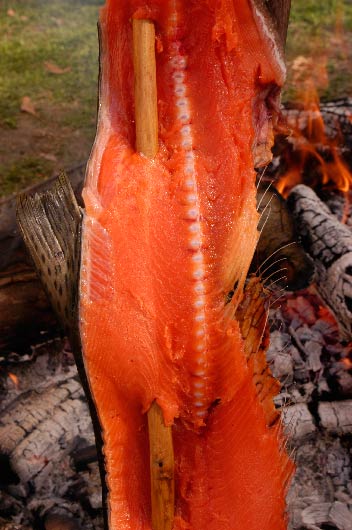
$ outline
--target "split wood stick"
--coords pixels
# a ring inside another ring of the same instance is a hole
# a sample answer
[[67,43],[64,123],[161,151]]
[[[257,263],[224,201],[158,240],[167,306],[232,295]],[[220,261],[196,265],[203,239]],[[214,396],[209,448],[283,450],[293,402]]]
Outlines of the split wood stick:
[[[157,104],[156,72],[155,51],[155,33],[154,24],[148,20],[133,20],[133,38],[134,60],[135,92],[136,149],[147,157],[152,158],[158,153],[158,127]],[[162,412],[157,403],[153,402],[148,412],[148,421],[150,456],[151,495],[152,517],[152,530],[172,530],[174,517],[174,458],[172,434],[172,428],[165,426]]]
[[171,530],[173,527],[174,511],[174,457],[172,435],[171,427],[166,427],[164,423],[162,411],[157,403],[153,402],[148,412],[148,423],[149,433],[150,455],[151,493],[152,515],[152,526],[153,530]]
[[158,126],[157,103],[156,71],[155,52],[155,29],[152,21],[143,19],[133,19],[133,45],[135,84],[135,111],[136,133],[136,150],[148,157],[152,158],[157,154],[158,148]]

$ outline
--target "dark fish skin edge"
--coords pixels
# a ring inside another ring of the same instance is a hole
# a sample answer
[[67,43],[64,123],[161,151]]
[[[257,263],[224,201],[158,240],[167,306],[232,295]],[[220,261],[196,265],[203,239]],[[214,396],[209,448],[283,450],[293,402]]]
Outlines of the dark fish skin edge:
[[[82,386],[86,396],[94,430],[102,487],[102,497],[104,517],[104,528],[108,530],[107,496],[108,492],[106,481],[106,474],[104,461],[102,431],[95,405],[91,392],[84,366],[79,329],[78,302],[78,292],[80,263],[82,212],[77,203],[68,178],[63,174],[56,181],[53,188],[41,194],[37,194],[33,197],[25,195],[18,196],[16,216],[22,236],[35,268],[51,303],[70,341]],[[70,220],[70,229],[63,233],[60,212],[68,212]],[[49,204],[53,207],[58,215],[47,216],[43,205]],[[58,248],[52,244],[54,240],[61,242],[61,252],[65,259],[58,261]],[[49,254],[44,261],[43,257],[43,243],[46,243]],[[58,290],[57,285],[65,285],[64,292]],[[64,261],[68,272],[65,277],[64,270]]]

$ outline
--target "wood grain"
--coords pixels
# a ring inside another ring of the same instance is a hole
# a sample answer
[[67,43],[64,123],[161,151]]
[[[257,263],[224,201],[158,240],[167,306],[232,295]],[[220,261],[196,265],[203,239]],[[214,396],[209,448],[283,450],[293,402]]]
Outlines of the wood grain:
[[172,530],[173,526],[174,512],[174,457],[172,435],[171,427],[166,427],[164,423],[162,411],[156,402],[153,402],[148,412],[149,441],[150,447],[150,465],[151,487],[152,517],[152,526],[153,530]]
[[155,31],[153,21],[142,19],[133,19],[133,45],[135,84],[135,111],[136,133],[136,150],[143,154],[147,157],[152,158],[157,154],[158,148],[158,125],[157,102],[156,72],[155,51]]
[[[149,158],[155,157],[158,150],[158,127],[157,104],[156,72],[155,51],[155,31],[153,23],[148,20],[133,20],[133,38],[134,60],[135,92],[136,150]],[[153,402],[148,412],[148,422],[150,454],[151,503],[152,507],[152,530],[172,530],[174,517],[174,453],[171,427],[165,426],[162,412],[157,403]]]

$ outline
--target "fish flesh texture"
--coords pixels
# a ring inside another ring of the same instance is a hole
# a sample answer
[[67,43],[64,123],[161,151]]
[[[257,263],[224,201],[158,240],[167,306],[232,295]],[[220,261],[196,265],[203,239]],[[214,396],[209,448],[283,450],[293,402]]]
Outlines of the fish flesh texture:
[[[262,287],[257,277],[245,282],[258,237],[254,167],[268,162],[277,114],[279,95],[285,76],[282,54],[282,29],[273,15],[285,1],[265,2],[256,0],[107,0],[100,17],[101,62],[98,128],[85,179],[79,294],[79,323],[85,374],[101,428],[108,494],[109,530],[151,530],[151,505],[147,411],[156,400],[162,411],[165,424],[172,427],[175,464],[175,509],[174,530],[280,530],[286,528],[285,492],[292,465],[283,448],[284,442],[272,397],[279,387],[265,362],[265,347],[268,339]],[[133,48],[131,19],[152,19],[156,32],[156,60],[159,151],[151,160],[135,150]],[[52,227],[56,218],[42,200],[41,209],[50,215]],[[36,203],[22,202],[28,216]],[[66,274],[62,290],[69,292]],[[56,309],[64,313],[62,299]],[[78,209],[76,226],[81,226]]]
[[[80,327],[85,367],[102,428],[108,488],[109,522],[111,529],[151,530],[147,424],[147,411],[155,399],[161,408],[166,425],[173,425],[175,460],[175,529],[249,529],[276,530],[285,528],[285,485],[290,465],[281,447],[279,428],[268,426],[263,408],[258,400],[252,369],[248,366],[240,325],[235,316],[258,237],[253,151],[270,127],[270,107],[285,77],[282,59],[261,19],[257,5],[246,0],[198,1],[168,1],[108,0],[101,13],[101,73],[98,130],[87,172],[84,190],[85,213],[83,223],[80,292]],[[155,22],[159,133],[159,152],[150,160],[135,151],[135,138],[131,18],[146,18]],[[230,304],[227,294],[236,285]]]

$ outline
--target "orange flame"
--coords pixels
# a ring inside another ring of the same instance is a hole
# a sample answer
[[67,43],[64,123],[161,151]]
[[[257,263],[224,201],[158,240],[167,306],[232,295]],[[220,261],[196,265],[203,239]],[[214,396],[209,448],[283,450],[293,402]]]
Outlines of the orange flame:
[[307,121],[302,131],[302,116],[297,111],[296,123],[289,123],[293,130],[289,141],[293,147],[286,162],[288,168],[285,174],[279,178],[276,187],[281,194],[286,196],[295,185],[302,183],[315,187],[319,185],[325,187],[332,187],[346,193],[350,190],[352,182],[352,174],[340,155],[338,147],[341,140],[340,134],[333,139],[326,136],[324,121],[318,105],[315,101],[308,104],[302,112]]
[[[352,182],[352,175],[349,169],[339,154],[339,147],[343,139],[336,122],[337,133],[334,139],[327,136],[323,117],[320,111],[318,89],[326,88],[329,82],[328,77],[327,66],[329,51],[319,49],[320,55],[312,58],[299,56],[293,61],[292,70],[293,84],[297,90],[297,95],[303,112],[297,111],[294,118],[288,118],[288,125],[292,132],[288,140],[292,148],[286,161],[287,172],[281,176],[276,184],[277,190],[286,197],[294,186],[300,183],[304,183],[314,188],[318,186],[332,187],[346,193],[350,190]],[[338,42],[340,50],[344,41],[342,31],[342,13],[337,9],[335,33],[333,37],[334,41]],[[322,45],[317,42],[317,48]]]

